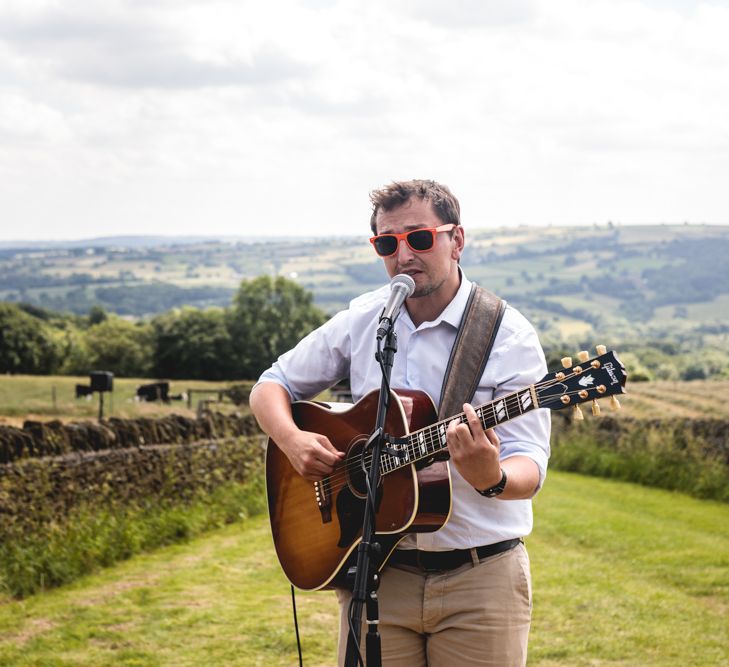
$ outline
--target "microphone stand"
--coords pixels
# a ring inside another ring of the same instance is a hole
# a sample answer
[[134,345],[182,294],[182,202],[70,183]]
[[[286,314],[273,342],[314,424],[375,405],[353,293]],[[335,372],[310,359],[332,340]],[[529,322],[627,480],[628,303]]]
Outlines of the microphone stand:
[[376,522],[376,499],[380,476],[380,457],[387,438],[383,431],[390,400],[389,382],[397,346],[397,336],[394,330],[394,320],[386,320],[386,329],[382,351],[378,351],[376,355],[383,372],[375,429],[363,450],[363,457],[369,448],[372,452],[371,466],[368,472],[369,485],[363,520],[362,539],[358,546],[351,606],[349,612],[349,630],[345,658],[345,667],[356,667],[361,660],[359,644],[362,614],[362,607],[366,603],[368,629],[366,640],[366,651],[367,667],[379,667],[381,663],[381,639],[378,630],[379,618],[378,603],[376,591],[379,585],[379,576],[377,570],[381,553],[381,544],[374,542]]

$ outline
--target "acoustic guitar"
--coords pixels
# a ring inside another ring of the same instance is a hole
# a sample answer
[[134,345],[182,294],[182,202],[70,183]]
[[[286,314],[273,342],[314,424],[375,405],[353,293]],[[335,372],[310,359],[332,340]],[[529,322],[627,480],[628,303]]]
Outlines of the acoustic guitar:
[[[281,566],[291,583],[305,591],[344,585],[348,568],[356,561],[356,548],[360,541],[366,494],[365,480],[372,454],[366,446],[376,420],[379,391],[372,391],[347,410],[337,410],[326,404],[302,400],[292,404],[294,420],[301,429],[327,435],[333,446],[347,455],[329,476],[318,482],[307,481],[299,475],[273,440],[269,439],[266,456],[266,480],[269,514],[274,544]],[[464,412],[439,422],[433,401],[426,393],[412,390],[393,390],[384,430],[395,442],[387,447],[380,460],[380,483],[376,499],[376,540],[382,547],[378,567],[382,569],[395,546],[409,533],[436,531],[447,522],[451,508],[451,481],[447,462],[446,427],[454,419],[467,422]],[[626,371],[616,354],[598,345],[598,356],[588,361],[588,352],[581,352],[576,366],[569,358],[562,359],[564,370],[547,374],[539,382],[474,408],[485,430],[537,409],[559,410],[574,405],[577,418],[581,418],[579,403],[593,401],[593,413],[599,413],[597,399],[612,396],[614,408],[619,406],[615,395],[625,393]]]

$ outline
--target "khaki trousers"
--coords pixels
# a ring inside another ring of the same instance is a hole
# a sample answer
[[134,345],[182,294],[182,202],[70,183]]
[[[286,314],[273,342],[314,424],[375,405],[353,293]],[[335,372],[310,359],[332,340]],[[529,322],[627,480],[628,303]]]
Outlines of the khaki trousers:
[[[528,556],[524,544],[507,551],[444,573],[429,573],[407,566],[388,566],[382,574],[378,594],[383,667],[448,667],[457,666],[523,667],[526,663],[528,635],[531,617],[531,580]],[[337,590],[340,607],[340,628],[338,654],[339,666],[344,665],[347,640],[347,615],[351,594],[344,590]],[[360,640],[363,657],[367,628],[363,621]],[[363,619],[367,614],[363,606]]]

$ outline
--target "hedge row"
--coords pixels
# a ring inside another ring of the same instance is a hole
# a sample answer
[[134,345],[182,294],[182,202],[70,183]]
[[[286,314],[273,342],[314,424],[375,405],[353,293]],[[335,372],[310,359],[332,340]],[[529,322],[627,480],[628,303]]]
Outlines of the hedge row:
[[253,415],[239,416],[211,413],[197,419],[176,415],[155,419],[146,418],[128,419],[111,418],[97,423],[91,422],[63,423],[57,420],[48,422],[26,421],[21,429],[7,426],[0,426],[0,464],[5,464],[27,458],[36,458],[83,452],[131,448],[153,444],[182,444],[224,437],[250,435],[259,432]]
[[697,497],[729,502],[729,419],[647,419],[614,418],[607,416],[573,423],[556,418],[553,430],[550,466],[558,469],[611,478],[662,488],[681,491]]

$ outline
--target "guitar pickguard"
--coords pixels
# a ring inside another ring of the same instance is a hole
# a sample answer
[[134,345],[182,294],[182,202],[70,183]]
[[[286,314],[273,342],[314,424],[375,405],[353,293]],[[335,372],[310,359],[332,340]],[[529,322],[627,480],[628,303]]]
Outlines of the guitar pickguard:
[[[337,546],[344,549],[348,548],[360,534],[363,522],[366,499],[365,501],[353,493],[349,485],[345,485],[337,495],[336,503],[337,513],[337,518],[339,522],[340,534],[339,540]],[[378,510],[382,501],[382,493],[381,487],[376,495],[376,507]]]

